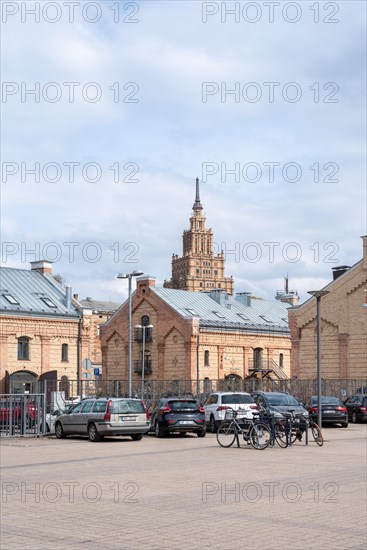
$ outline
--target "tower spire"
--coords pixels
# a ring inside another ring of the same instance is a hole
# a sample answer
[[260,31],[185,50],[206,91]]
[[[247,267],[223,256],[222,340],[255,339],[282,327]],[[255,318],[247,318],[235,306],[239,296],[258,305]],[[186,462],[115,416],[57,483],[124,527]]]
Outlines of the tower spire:
[[195,202],[193,206],[193,209],[196,210],[202,210],[203,208],[200,201],[199,186],[199,179],[197,176],[196,181],[196,193]]

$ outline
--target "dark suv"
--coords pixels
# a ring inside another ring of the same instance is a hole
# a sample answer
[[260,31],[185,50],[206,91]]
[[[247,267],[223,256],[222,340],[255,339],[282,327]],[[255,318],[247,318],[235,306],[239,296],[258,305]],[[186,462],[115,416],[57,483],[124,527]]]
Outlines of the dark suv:
[[283,392],[268,392],[258,391],[251,394],[258,407],[267,410],[270,414],[281,415],[288,413],[293,412],[297,418],[308,418],[308,412],[294,397],[287,393]]
[[352,423],[355,423],[359,421],[367,421],[367,395],[360,394],[356,394],[349,397],[344,403],[346,407],[348,412],[348,416]]
[[205,420],[205,413],[203,407],[193,398],[171,397],[167,398],[162,398],[152,404],[149,410],[151,417],[151,428],[155,433],[157,437],[162,437],[167,434],[174,432],[178,432],[181,434],[188,432],[196,433],[198,437],[205,437],[206,433]]

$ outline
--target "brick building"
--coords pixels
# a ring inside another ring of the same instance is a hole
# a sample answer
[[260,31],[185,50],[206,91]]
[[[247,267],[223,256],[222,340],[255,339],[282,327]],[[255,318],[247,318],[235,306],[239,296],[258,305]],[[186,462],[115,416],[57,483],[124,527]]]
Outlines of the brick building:
[[[94,300],[90,297],[87,298],[78,302],[81,307],[91,311],[90,349],[90,353],[89,358],[91,362],[91,368],[96,369],[102,369],[102,358],[100,336],[100,326],[106,322],[118,309],[121,305],[121,303],[101,301],[99,300]],[[78,300],[78,295],[73,296]]]
[[79,305],[73,300],[70,287],[64,289],[57,283],[52,275],[52,263],[44,261],[31,262],[31,270],[8,268],[4,267],[0,268],[0,393],[31,393],[37,390],[37,380],[47,380],[55,386],[57,380],[62,381],[62,389],[67,389],[69,380],[76,380],[83,377],[83,361],[90,357],[90,349],[92,318],[92,311],[86,308],[80,310]]
[[[354,379],[367,377],[367,236],[363,236],[363,258],[352,267],[344,266],[333,268],[333,281],[322,289],[329,292],[322,297],[320,305],[321,329],[321,360],[322,378],[329,379]],[[316,377],[316,299],[312,297],[301,305],[293,307],[288,310],[292,345],[291,366],[291,374],[301,379],[311,379]]]
[[[276,379],[288,378],[290,371],[290,342],[287,319],[287,310],[289,304],[252,298],[247,292],[232,296],[220,290],[194,292],[156,287],[154,277],[143,276],[136,279],[137,287],[132,296],[132,325],[133,329],[132,360],[135,381],[141,380],[143,358],[142,353],[142,329],[134,329],[138,325],[153,326],[146,330],[144,361],[146,380],[195,380],[198,374],[201,379],[217,380],[227,377],[244,378],[259,371]],[[128,376],[128,302],[125,302],[115,315],[101,327],[103,378],[111,380],[126,380]]]
[[164,282],[164,287],[192,291],[199,291],[216,288],[221,289],[230,294],[233,294],[233,277],[225,277],[224,267],[225,262],[224,253],[214,254],[213,247],[213,235],[212,230],[206,228],[206,220],[202,212],[203,208],[201,204],[199,190],[199,181],[197,177],[196,182],[196,196],[193,208],[193,213],[190,219],[190,229],[184,231],[183,236],[183,254],[181,258],[175,253],[172,257],[172,276],[170,280]]

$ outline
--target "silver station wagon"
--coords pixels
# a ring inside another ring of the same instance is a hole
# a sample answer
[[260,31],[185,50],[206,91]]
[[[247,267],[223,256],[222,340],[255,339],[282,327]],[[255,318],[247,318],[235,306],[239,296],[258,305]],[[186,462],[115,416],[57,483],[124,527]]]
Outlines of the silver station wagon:
[[86,399],[75,405],[67,412],[59,416],[55,423],[55,433],[57,438],[62,439],[69,435],[88,435],[90,440],[94,442],[100,441],[106,436],[129,436],[134,440],[141,440],[144,434],[148,432],[150,425],[149,414],[143,401],[139,399],[123,398],[92,398]]

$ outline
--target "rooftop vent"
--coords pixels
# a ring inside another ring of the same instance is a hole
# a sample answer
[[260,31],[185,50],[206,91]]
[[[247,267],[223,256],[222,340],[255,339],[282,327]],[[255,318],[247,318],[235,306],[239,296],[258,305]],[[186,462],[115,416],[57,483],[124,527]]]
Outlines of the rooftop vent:
[[333,280],[335,280],[346,272],[350,269],[350,266],[339,266],[332,268],[333,274]]

